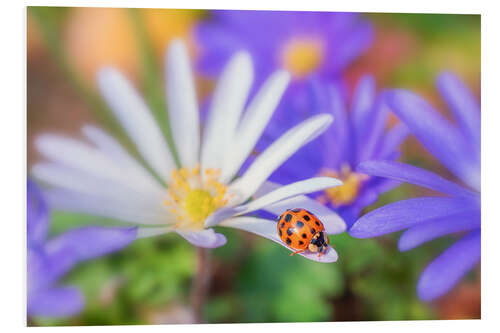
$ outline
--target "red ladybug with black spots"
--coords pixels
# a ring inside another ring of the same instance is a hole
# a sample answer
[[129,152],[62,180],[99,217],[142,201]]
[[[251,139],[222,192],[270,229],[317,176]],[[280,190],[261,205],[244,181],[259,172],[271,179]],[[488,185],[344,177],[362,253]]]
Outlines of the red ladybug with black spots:
[[278,217],[278,221],[277,228],[278,234],[283,242],[296,251],[289,255],[292,255],[304,252],[308,250],[321,256],[326,252],[329,242],[329,238],[327,237],[323,223],[312,213],[304,209],[298,208],[294,209],[287,209],[283,214]]

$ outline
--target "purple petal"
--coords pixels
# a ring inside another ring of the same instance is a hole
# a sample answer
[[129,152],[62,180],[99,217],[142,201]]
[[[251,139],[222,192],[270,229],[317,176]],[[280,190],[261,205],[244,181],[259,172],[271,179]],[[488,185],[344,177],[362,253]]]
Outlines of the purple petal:
[[357,168],[358,171],[374,176],[388,178],[420,186],[454,196],[465,196],[469,197],[478,195],[452,182],[447,180],[434,173],[411,165],[393,161],[368,161],[360,164]]
[[400,251],[406,251],[414,248],[426,242],[451,233],[473,230],[480,227],[481,219],[481,215],[480,210],[477,210],[449,216],[433,220],[427,221],[412,227],[404,232],[401,236],[398,244]]
[[28,314],[34,316],[57,317],[63,317],[75,315],[83,309],[84,303],[84,298],[80,291],[74,287],[59,287],[39,292],[29,297],[27,303],[27,310]]
[[372,211],[364,215],[356,221],[349,231],[350,235],[357,238],[365,238],[374,237],[401,230],[432,219],[442,218],[447,216],[477,209],[476,203],[462,198],[430,197],[423,197],[404,200],[389,204]]
[[366,75],[359,80],[357,84],[353,93],[351,107],[351,117],[354,126],[357,130],[356,137],[362,137],[366,129],[369,125],[368,120],[369,119],[371,110],[375,100],[376,90],[376,85],[374,77],[370,75]]
[[329,150],[325,157],[325,165],[333,167],[340,168],[342,163],[349,162],[353,162],[352,157],[353,153],[348,149],[352,136],[352,128],[348,116],[344,97],[341,90],[340,84],[330,85],[329,93],[330,99],[330,108],[331,112],[334,117],[334,121],[330,129],[325,132],[325,136],[330,134],[330,142],[325,143],[324,147]]
[[459,131],[427,102],[416,94],[400,89],[390,91],[385,94],[388,103],[392,110],[408,127],[411,131],[429,152],[440,161],[451,171],[458,177],[468,184],[477,189],[480,183],[480,166],[476,158],[469,150],[464,138]]
[[481,253],[481,229],[470,233],[458,241],[446,250],[438,257],[427,266],[421,275],[417,287],[417,291],[420,298],[425,301],[430,301],[445,294],[454,287],[457,282],[480,261]]
[[119,227],[84,227],[71,230],[52,239],[46,245],[47,253],[52,256],[61,253],[70,253],[75,263],[81,261],[101,256],[120,249],[128,245],[136,239],[137,231],[137,227],[117,228]]
[[[381,144],[387,123],[387,119],[389,114],[389,110],[382,95],[379,95],[366,118],[364,128],[360,134],[359,132],[359,138],[356,138],[357,150],[358,151],[357,155],[356,164],[371,158],[375,155]],[[361,129],[357,128],[358,132]]]
[[375,156],[376,156],[376,159],[388,159],[394,152],[398,150],[398,148],[401,144],[407,137],[409,133],[407,126],[402,123],[398,123],[386,133],[384,137],[381,145]]
[[217,233],[212,229],[207,229],[200,231],[181,231],[177,230],[176,232],[192,244],[199,247],[208,248],[215,248],[224,245],[227,241],[226,237],[222,234]]
[[467,139],[476,150],[479,157],[480,151],[480,142],[481,138],[480,127],[480,108],[476,100],[469,90],[459,78],[450,72],[444,72],[437,77],[437,87],[449,108],[453,113],[456,120],[461,129],[462,133],[467,137]]
[[73,258],[73,254],[69,252],[59,252],[52,255],[48,256],[43,249],[38,248],[28,247],[27,252],[27,283],[28,295],[35,293],[40,290],[47,289],[74,266],[75,262]]
[[374,38],[374,33],[372,25],[366,22],[361,22],[357,27],[357,28],[344,35],[344,40],[339,41],[339,47],[335,48],[335,51],[330,53],[330,60],[335,73],[336,73],[348,66],[353,60],[359,56],[370,47]]
[[48,227],[49,211],[41,192],[36,183],[28,179],[27,184],[27,233],[28,243],[42,243],[45,239]]

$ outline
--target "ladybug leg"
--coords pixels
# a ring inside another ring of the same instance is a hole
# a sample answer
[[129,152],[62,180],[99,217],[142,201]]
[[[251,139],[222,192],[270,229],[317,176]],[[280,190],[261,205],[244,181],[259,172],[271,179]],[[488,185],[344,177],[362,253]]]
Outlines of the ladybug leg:
[[296,251],[290,254],[290,256],[292,256],[296,254],[304,252],[306,250],[300,250]]

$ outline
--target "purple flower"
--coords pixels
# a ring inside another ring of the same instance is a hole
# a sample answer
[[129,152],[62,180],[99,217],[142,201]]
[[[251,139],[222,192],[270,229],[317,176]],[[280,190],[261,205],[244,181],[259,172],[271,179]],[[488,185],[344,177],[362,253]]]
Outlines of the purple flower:
[[373,30],[371,24],[365,21],[356,13],[326,12],[259,11],[231,10],[211,10],[212,18],[197,27],[196,36],[201,45],[201,58],[199,66],[201,71],[210,75],[217,75],[233,53],[244,50],[250,53],[255,62],[257,81],[259,83],[277,68],[282,68],[290,72],[294,81],[300,81],[312,73],[318,73],[326,77],[334,76],[340,73],[355,59],[370,46],[373,39]]
[[97,257],[119,249],[135,240],[136,236],[136,228],[119,228],[85,227],[72,230],[49,240],[46,239],[49,223],[49,211],[40,191],[35,183],[28,179],[27,190],[27,310],[29,315],[55,317],[69,316],[78,313],[82,308],[84,303],[83,296],[76,287],[55,285],[57,281],[74,266],[81,261]]
[[449,181],[433,173],[410,165],[388,161],[369,161],[361,164],[357,170],[371,175],[406,182],[427,188],[442,194],[442,196],[423,197],[404,200],[381,207],[361,217],[352,227],[349,232],[352,236],[359,238],[369,238],[406,229],[399,239],[399,250],[404,251],[409,250],[438,237],[459,232],[465,235],[430,263],[423,272],[418,282],[417,291],[420,298],[427,301],[432,300],[445,294],[471,269],[479,262],[481,254],[480,249],[481,230],[480,189],[480,108],[470,92],[460,80],[451,73],[443,73],[438,77],[437,84],[439,90],[454,116],[455,124],[442,117],[431,105],[417,95],[405,90],[392,90],[387,93],[387,101],[392,110],[409,128],[429,152],[433,155],[456,176],[463,184]]
[[[259,11],[231,10],[211,10],[212,17],[196,27],[195,33],[200,51],[198,68],[201,73],[213,77],[219,74],[231,55],[242,50],[249,52],[254,63],[256,86],[260,86],[271,73],[278,69],[283,69],[291,74],[291,81],[276,109],[272,122],[282,119],[291,113],[297,113],[308,105],[305,85],[309,77],[314,76],[329,80],[337,77],[370,46],[374,38],[374,32],[371,24],[356,13],[328,12]],[[261,140],[257,148],[260,150],[271,142]],[[253,96],[257,91],[253,89],[249,92]],[[284,132],[286,128],[281,126],[280,133]]]
[[315,197],[321,202],[328,205],[338,212],[349,226],[353,224],[364,207],[375,202],[380,194],[393,188],[400,183],[391,180],[369,176],[356,172],[356,166],[361,162],[374,159],[396,160],[399,156],[398,147],[408,134],[406,126],[398,124],[386,132],[388,109],[383,102],[383,95],[376,95],[376,86],[374,78],[370,76],[364,76],[359,81],[348,104],[342,84],[337,82],[329,83],[317,78],[310,78],[307,83],[307,104],[303,109],[283,115],[269,126],[264,140],[271,140],[280,132],[280,128],[316,113],[328,112],[333,115],[334,121],[324,134],[312,143],[304,147],[273,173],[271,179],[279,183],[287,183],[292,179],[311,177],[319,175],[334,177],[343,181],[344,185],[326,190]]

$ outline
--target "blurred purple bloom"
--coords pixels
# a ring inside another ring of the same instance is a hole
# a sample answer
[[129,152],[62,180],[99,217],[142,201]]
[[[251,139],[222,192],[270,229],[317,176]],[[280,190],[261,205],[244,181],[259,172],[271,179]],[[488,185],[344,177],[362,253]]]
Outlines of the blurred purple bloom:
[[[307,93],[304,86],[310,76],[317,76],[323,79],[337,78],[351,63],[370,47],[374,38],[374,30],[371,24],[356,13],[334,12],[255,11],[251,10],[214,10],[210,19],[198,25],[195,32],[200,50],[198,69],[201,73],[213,77],[219,74],[231,55],[238,51],[244,50],[249,52],[254,63],[256,86],[260,86],[269,75],[277,69],[283,69],[291,74],[291,81],[273,117],[272,123],[309,106],[307,102]],[[259,150],[268,143],[261,140]],[[281,134],[287,127],[281,127]],[[250,95],[256,93],[253,88]]]
[[290,126],[287,124],[297,122],[301,119],[317,113],[328,112],[334,116],[334,123],[315,142],[304,147],[273,173],[271,179],[279,183],[286,183],[293,179],[311,177],[317,175],[329,176],[341,179],[344,185],[324,191],[316,198],[321,202],[331,207],[340,214],[349,226],[353,224],[364,207],[375,202],[380,194],[390,190],[400,183],[394,181],[377,177],[370,177],[357,172],[356,167],[360,162],[375,159],[396,160],[399,156],[398,147],[408,134],[406,126],[398,124],[386,132],[387,119],[390,111],[383,102],[383,94],[376,94],[376,86],[374,78],[370,76],[364,76],[359,81],[348,104],[344,87],[339,83],[328,84],[323,80],[316,78],[309,79],[307,83],[307,107],[282,116],[269,126],[265,140],[273,140],[280,132],[280,128]]
[[238,51],[245,50],[250,53],[255,62],[257,82],[260,82],[277,68],[288,70],[297,81],[314,72],[329,77],[339,74],[355,59],[371,45],[374,33],[371,24],[364,20],[356,13],[326,12],[259,11],[231,10],[213,10],[211,19],[199,25],[196,31],[196,36],[200,42],[202,51],[200,66],[201,71],[210,75],[217,75],[232,54]]
[[358,170],[371,175],[406,182],[427,188],[445,194],[440,197],[426,197],[409,199],[393,203],[377,209],[361,217],[352,227],[349,232],[352,236],[359,238],[368,238],[406,229],[399,239],[399,250],[405,251],[442,236],[458,232],[467,233],[463,237],[428,265],[421,275],[417,288],[419,297],[423,300],[429,301],[445,294],[471,269],[480,261],[481,246],[480,169],[480,108],[471,93],[457,77],[450,73],[443,73],[438,77],[437,84],[439,91],[453,114],[456,125],[446,119],[428,103],[417,95],[405,90],[394,90],[387,93],[388,104],[396,115],[405,123],[426,149],[462,181],[465,186],[447,180],[434,173],[409,165],[388,161],[369,161],[361,164]]
[[57,286],[56,282],[65,274],[81,261],[101,256],[124,247],[136,239],[136,228],[119,228],[87,227],[75,229],[48,240],[46,238],[49,225],[49,211],[45,201],[39,189],[35,183],[28,179],[27,190],[27,302],[27,311],[29,315],[55,317],[68,316],[78,313],[82,308],[84,303],[83,296],[77,288],[70,286]]

